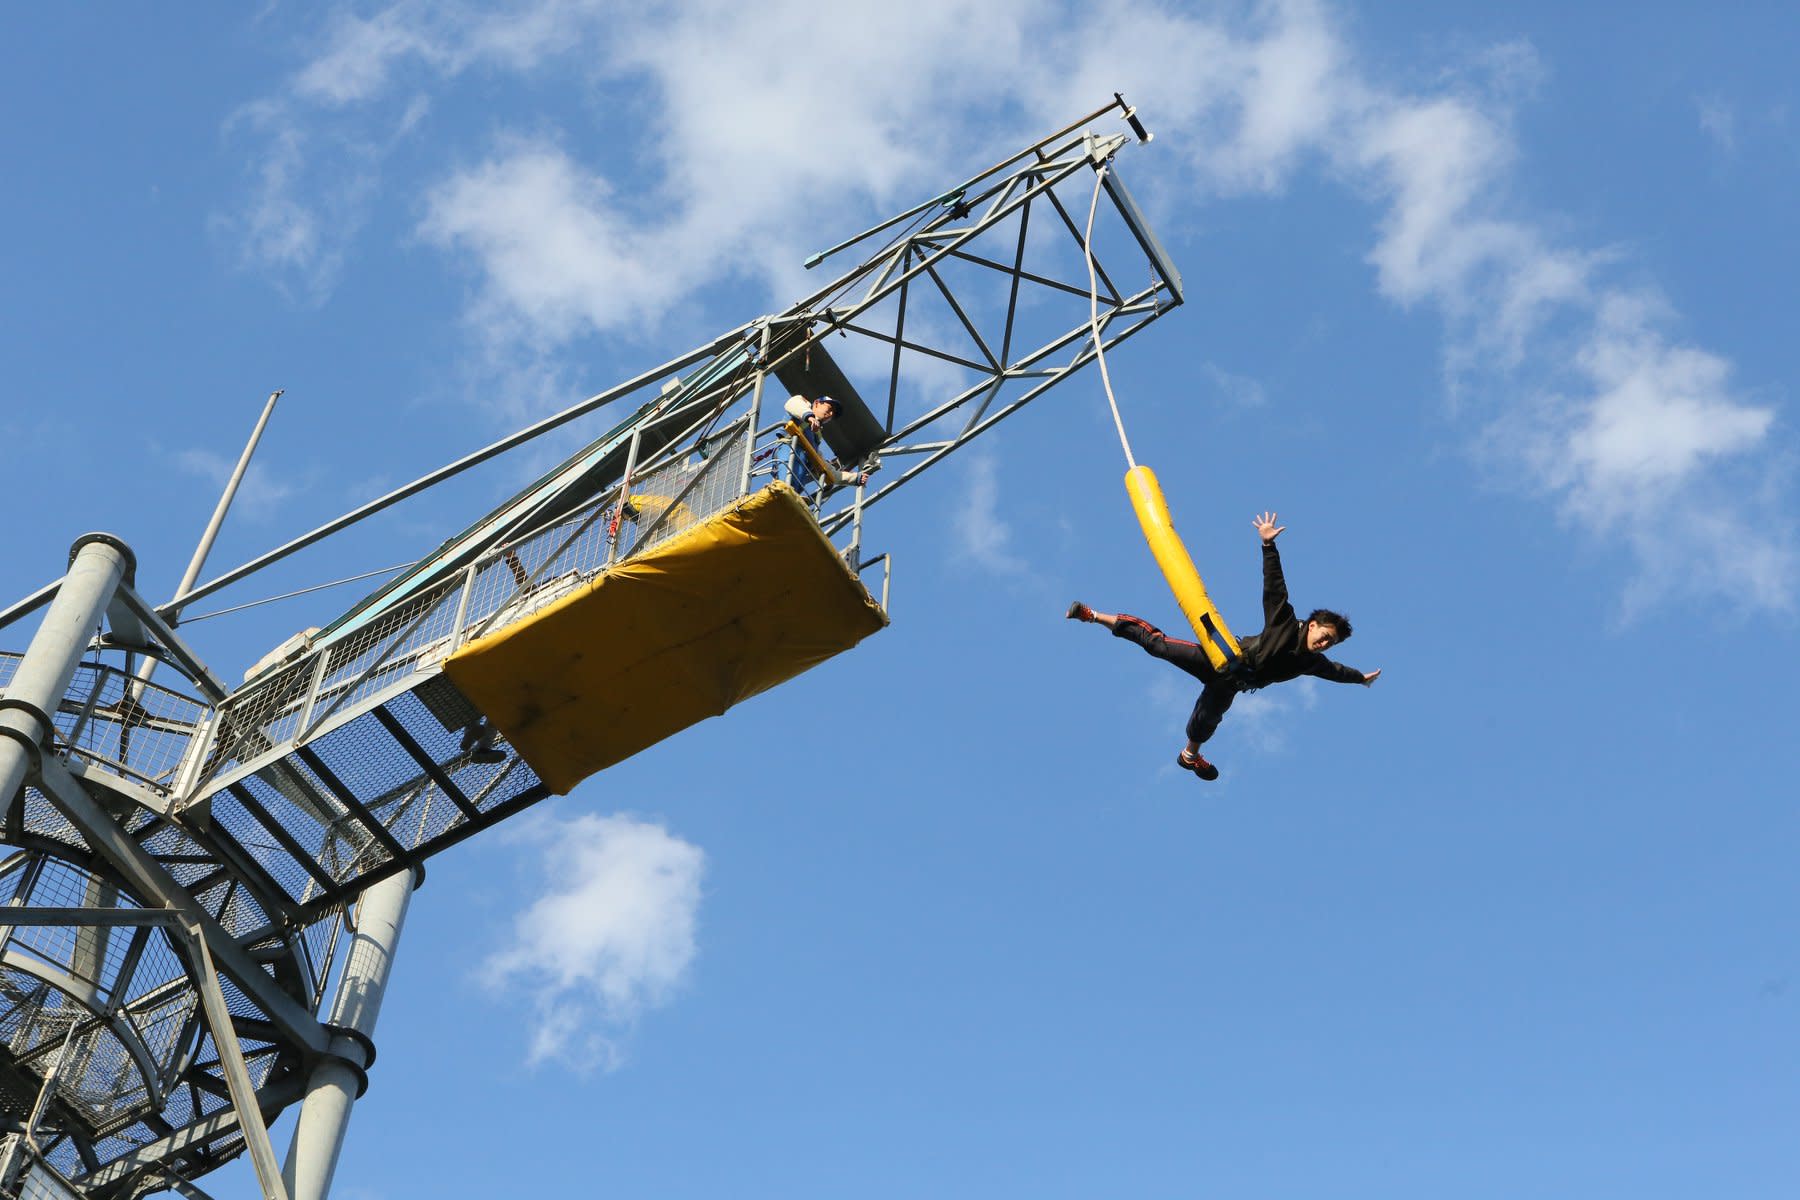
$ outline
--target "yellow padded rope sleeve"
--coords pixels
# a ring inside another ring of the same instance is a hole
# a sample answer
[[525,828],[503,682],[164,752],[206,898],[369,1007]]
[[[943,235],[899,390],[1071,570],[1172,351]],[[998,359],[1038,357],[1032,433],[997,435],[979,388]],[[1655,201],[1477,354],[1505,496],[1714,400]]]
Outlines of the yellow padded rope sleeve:
[[1227,656],[1207,630],[1207,621],[1228,646],[1233,656],[1240,652],[1238,643],[1211,599],[1172,523],[1167,505],[1155,475],[1148,467],[1140,465],[1132,468],[1125,476],[1125,483],[1148,545],[1199,642],[1215,667],[1224,668]]

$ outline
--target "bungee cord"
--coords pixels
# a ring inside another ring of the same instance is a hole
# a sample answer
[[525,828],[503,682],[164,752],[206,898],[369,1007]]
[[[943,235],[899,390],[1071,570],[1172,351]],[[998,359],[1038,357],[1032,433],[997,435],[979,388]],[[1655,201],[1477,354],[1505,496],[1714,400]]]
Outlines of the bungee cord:
[[1153,471],[1135,461],[1106,363],[1098,307],[1098,281],[1096,263],[1092,248],[1092,234],[1099,198],[1109,166],[1104,160],[1096,165],[1096,182],[1082,241],[1090,278],[1090,325],[1095,356],[1099,364],[1102,382],[1128,466],[1124,482],[1148,547],[1213,667],[1222,669],[1240,655],[1241,648],[1212,600],[1174,526],[1163,494]]
[[1095,355],[1099,365],[1103,385],[1128,466],[1134,470],[1137,466],[1126,432],[1110,379],[1103,348],[1103,341],[1098,312],[1098,287],[1096,265],[1091,243],[1098,201],[1108,167],[1104,162],[1096,167],[1096,180],[1083,239],[1083,246],[1090,278],[1090,321]]

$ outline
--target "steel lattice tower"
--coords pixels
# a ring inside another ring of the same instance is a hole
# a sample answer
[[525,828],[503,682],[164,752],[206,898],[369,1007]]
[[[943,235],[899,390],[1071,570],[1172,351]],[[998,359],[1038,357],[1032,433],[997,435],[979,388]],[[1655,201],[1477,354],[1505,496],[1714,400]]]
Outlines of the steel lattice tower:
[[[473,454],[158,607],[136,592],[132,551],[106,534],[76,540],[66,573],[0,613],[0,630],[30,644],[0,658],[0,890],[10,903],[0,933],[0,1194],[123,1200],[168,1189],[203,1198],[200,1176],[247,1151],[267,1196],[325,1197],[352,1104],[368,1085],[381,994],[422,861],[543,799],[554,785],[446,672],[445,662],[596,587],[627,595],[627,571],[751,500],[794,469],[779,396],[831,394],[845,403],[819,448],[847,467],[882,464],[870,482],[789,497],[869,605],[885,611],[889,562],[865,545],[865,514],[938,463],[1182,302],[1181,280],[1114,170],[1099,171],[1143,129],[1119,98],[952,189],[818,256],[808,266],[864,255],[855,266],[781,313],[761,317]],[[283,644],[240,687],[227,686],[179,631],[189,605],[431,485],[610,404],[625,415],[577,454],[324,628]],[[285,1164],[271,1147],[264,1114],[301,1109]],[[1080,219],[1097,188],[1102,201],[1090,246]]]

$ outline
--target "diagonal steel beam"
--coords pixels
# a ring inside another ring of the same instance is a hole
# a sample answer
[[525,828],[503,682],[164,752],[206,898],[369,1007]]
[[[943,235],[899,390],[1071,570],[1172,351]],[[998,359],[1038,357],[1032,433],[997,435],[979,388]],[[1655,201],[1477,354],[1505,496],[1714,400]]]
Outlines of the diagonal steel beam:
[[172,927],[184,936],[197,960],[197,982],[208,1025],[255,1170],[266,1200],[288,1200],[288,1192],[264,1122],[255,1088],[251,1081],[223,994],[219,986],[206,931],[191,913],[180,913]]

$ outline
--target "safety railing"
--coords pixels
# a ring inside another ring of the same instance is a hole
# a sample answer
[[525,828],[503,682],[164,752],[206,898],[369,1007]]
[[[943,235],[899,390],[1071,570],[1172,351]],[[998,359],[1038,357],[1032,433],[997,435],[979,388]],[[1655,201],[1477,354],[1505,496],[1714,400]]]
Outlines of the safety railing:
[[22,1137],[14,1135],[20,1142],[19,1151],[30,1165],[26,1166],[17,1184],[19,1200],[82,1200],[81,1194],[74,1189],[74,1185],[68,1181],[46,1161],[36,1156],[36,1151],[24,1146]]
[[[514,623],[567,596],[608,568],[672,539],[740,498],[746,491],[746,421],[740,420],[718,435],[649,462],[602,495],[522,539],[496,547],[446,581],[383,614],[349,636],[268,668],[220,705],[210,747],[195,783],[217,781],[280,748],[302,742],[342,716],[359,711],[365,702],[437,664],[464,643]],[[193,796],[204,786],[184,789]]]
[[[176,775],[195,734],[211,711],[210,706],[188,694],[160,685],[101,661],[81,663],[53,718],[56,743],[64,752],[165,793],[171,790]],[[23,655],[16,653],[0,653],[0,692],[12,681]]]

